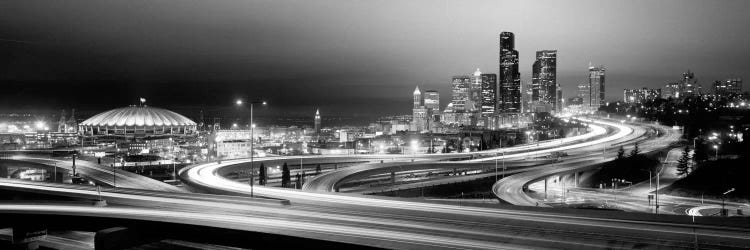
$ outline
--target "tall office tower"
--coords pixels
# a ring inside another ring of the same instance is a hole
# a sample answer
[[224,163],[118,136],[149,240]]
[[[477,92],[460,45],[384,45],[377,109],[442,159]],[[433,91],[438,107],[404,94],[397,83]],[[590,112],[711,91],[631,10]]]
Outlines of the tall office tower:
[[439,110],[440,106],[439,96],[439,92],[435,90],[428,90],[424,92],[424,104],[425,108],[430,109],[435,111]]
[[557,54],[557,50],[543,50],[536,52],[536,60],[533,65],[532,70],[532,101],[540,104],[549,107],[549,111],[556,110],[557,102],[556,64]]
[[422,103],[422,96],[421,92],[417,86],[413,94],[413,113],[411,127],[411,131],[422,131],[426,129],[427,119],[428,115],[427,113],[427,109]]
[[588,105],[589,111],[597,111],[600,106],[604,104],[605,90],[605,66],[601,65],[597,67],[589,66],[589,102],[584,104],[584,106]]
[[452,79],[452,97],[451,101],[453,104],[453,110],[456,112],[463,112],[467,110],[466,104],[469,98],[470,78],[469,76],[454,76]]
[[519,68],[519,56],[518,51],[514,49],[514,35],[510,32],[501,32],[500,37],[499,46],[500,50],[499,55],[499,78],[500,90],[498,94],[497,109],[499,113],[517,113],[521,111],[521,86]]
[[421,92],[417,86],[414,91],[413,94],[413,108],[418,108],[423,105],[422,104],[421,102],[422,98]]
[[480,112],[482,103],[482,81],[481,72],[478,68],[473,74],[470,79],[471,83],[469,87],[469,98],[467,103],[466,110],[473,112]]
[[683,97],[687,97],[692,96],[699,95],[698,89],[697,82],[695,78],[694,73],[689,70],[687,72],[683,73],[682,78],[680,84],[680,92],[682,92]]
[[578,95],[581,99],[581,109],[587,112],[591,102],[591,96],[590,85],[587,81],[578,85]]
[[315,114],[314,123],[314,128],[316,133],[320,133],[321,127],[321,117],[319,111],[319,109],[317,109]]
[[481,108],[481,112],[483,116],[489,116],[496,113],[497,95],[498,91],[497,76],[496,74],[482,74],[481,77],[482,81],[481,86],[482,102]]

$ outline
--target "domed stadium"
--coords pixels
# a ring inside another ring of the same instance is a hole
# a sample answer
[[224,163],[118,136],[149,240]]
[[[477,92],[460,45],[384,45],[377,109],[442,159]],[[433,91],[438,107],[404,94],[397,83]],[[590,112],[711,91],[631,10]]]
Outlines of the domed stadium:
[[84,121],[79,124],[79,133],[85,137],[100,137],[115,138],[119,137],[136,138],[142,138],[156,136],[187,136],[192,135],[196,132],[197,124],[193,121],[180,114],[164,109],[142,105],[140,106],[132,106],[110,110],[96,115]]

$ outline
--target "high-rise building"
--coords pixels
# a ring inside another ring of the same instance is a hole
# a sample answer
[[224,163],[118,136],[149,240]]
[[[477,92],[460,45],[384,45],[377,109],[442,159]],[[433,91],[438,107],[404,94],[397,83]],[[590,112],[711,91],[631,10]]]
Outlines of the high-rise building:
[[732,94],[742,94],[742,78],[731,78],[733,79],[728,79],[724,81],[718,81],[714,82],[713,86],[713,90],[716,95],[721,97]]
[[426,129],[428,114],[428,110],[422,103],[422,94],[417,85],[413,94],[413,112],[411,126],[411,130],[416,131],[422,131]]
[[314,128],[316,133],[320,133],[321,129],[321,117],[319,111],[319,109],[316,109],[316,111],[314,119]]
[[471,78],[468,76],[453,76],[452,79],[452,97],[451,101],[453,104],[453,110],[456,112],[463,112],[467,110],[467,106],[466,105],[468,101],[469,97],[469,89],[471,85]]
[[[589,71],[588,94],[588,98],[584,97],[584,107],[588,106],[588,111],[597,111],[600,106],[604,104],[605,90],[605,67],[601,65],[597,67],[589,66]],[[585,102],[588,100],[588,103]]]
[[584,82],[578,85],[578,95],[581,99],[581,109],[586,109],[590,106],[591,100],[590,85],[588,82]]
[[424,104],[425,108],[437,111],[438,110],[440,109],[440,103],[439,92],[435,90],[428,90],[424,92]]
[[483,116],[488,116],[496,113],[497,97],[498,89],[497,78],[497,74],[481,74],[481,93],[482,97],[481,108],[481,112]]
[[683,73],[682,78],[680,84],[680,91],[684,97],[699,95],[699,87],[695,78],[694,73],[689,70],[687,72]]
[[501,32],[499,39],[499,78],[500,90],[497,97],[498,98],[496,111],[497,109],[499,113],[519,113],[521,110],[521,86],[519,68],[519,56],[518,51],[514,49],[514,34],[510,32]]
[[623,101],[626,103],[642,103],[648,101],[652,101],[660,97],[661,97],[661,89],[655,89],[644,88],[640,89],[624,89],[623,94]]
[[481,110],[482,100],[482,81],[481,72],[478,68],[472,75],[470,79],[471,83],[469,86],[469,96],[466,108],[467,111],[472,112],[478,112]]
[[666,84],[662,92],[662,98],[666,99],[673,98],[679,98],[680,96],[680,84],[678,83],[670,83]]
[[550,107],[550,111],[556,110],[557,102],[557,95],[556,68],[557,50],[543,50],[536,52],[536,60],[533,65],[532,70],[532,97],[531,95],[532,102],[535,102],[544,106]]

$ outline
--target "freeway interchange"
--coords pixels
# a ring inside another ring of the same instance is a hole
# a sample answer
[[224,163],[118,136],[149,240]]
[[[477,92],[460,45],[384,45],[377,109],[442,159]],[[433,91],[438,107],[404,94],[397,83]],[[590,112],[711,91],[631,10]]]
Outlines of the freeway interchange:
[[[641,214],[621,212],[546,208],[544,203],[529,196],[524,190],[532,183],[551,176],[581,171],[611,159],[619,146],[638,143],[645,152],[667,149],[680,138],[678,133],[662,126],[637,123],[622,123],[599,119],[581,119],[591,127],[589,133],[564,139],[480,152],[453,154],[272,157],[256,159],[254,164],[265,163],[269,165],[303,161],[307,164],[348,164],[352,166],[330,171],[307,181],[301,190],[254,185],[252,193],[262,198],[248,198],[250,185],[226,177],[229,173],[250,168],[249,159],[228,160],[195,165],[181,170],[179,176],[192,188],[219,195],[122,188],[108,188],[99,192],[93,187],[33,183],[4,180],[0,182],[1,189],[87,199],[104,199],[112,205],[104,207],[46,204],[0,204],[0,214],[33,213],[59,215],[84,215],[190,224],[283,235],[366,246],[400,249],[414,248],[477,249],[517,248],[589,248],[692,247],[709,248],[750,247],[750,221],[744,219],[720,220],[716,218]],[[510,176],[501,179],[490,188],[497,197],[505,202],[525,206],[495,205],[464,206],[432,201],[371,196],[335,192],[342,184],[371,176],[406,171],[484,168],[497,160],[504,160],[511,167]],[[550,154],[564,150],[569,155],[561,159],[528,164],[527,158]]]

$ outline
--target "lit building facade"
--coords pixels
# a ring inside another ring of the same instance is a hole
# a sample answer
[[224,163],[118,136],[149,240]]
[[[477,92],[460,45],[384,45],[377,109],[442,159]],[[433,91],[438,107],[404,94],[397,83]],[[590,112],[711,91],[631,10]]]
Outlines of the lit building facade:
[[546,112],[550,112],[556,110],[558,101],[557,92],[558,92],[556,78],[556,68],[557,50],[543,50],[536,52],[536,60],[533,65],[532,70],[532,86],[531,101],[547,108]]
[[597,111],[600,106],[604,104],[605,90],[605,67],[602,65],[597,67],[589,66],[589,78],[587,83],[580,84],[578,87],[578,93],[581,98],[583,102],[582,106],[582,110],[592,112]]
[[642,103],[648,101],[652,101],[656,99],[661,97],[662,93],[661,94],[661,89],[656,89],[643,88],[639,89],[623,89],[623,101],[626,103]]
[[479,68],[471,75],[471,83],[469,87],[469,97],[467,103],[466,110],[473,113],[481,111],[482,101],[482,74]]
[[320,114],[319,109],[317,109],[315,114],[314,121],[314,127],[315,133],[317,133],[319,134],[321,130],[321,118]]
[[733,79],[728,79],[724,81],[718,81],[714,82],[713,87],[714,94],[718,96],[725,96],[733,94],[742,94],[742,78],[731,78]]
[[498,87],[496,74],[482,74],[481,76],[482,80],[481,85],[481,93],[482,97],[481,104],[481,110],[482,116],[490,116],[496,113],[497,99]]
[[685,97],[696,96],[700,94],[699,87],[695,78],[694,73],[689,70],[687,72],[683,73],[679,88],[684,98]]
[[675,99],[680,98],[680,84],[678,83],[668,83],[664,88],[662,92],[662,98],[667,99],[671,98]]
[[440,108],[440,101],[439,92],[435,90],[428,90],[424,92],[424,104],[425,108],[435,111],[438,111]]
[[451,103],[453,103],[453,110],[456,112],[463,112],[467,110],[467,104],[469,97],[469,89],[471,85],[471,78],[468,76],[453,76],[452,79],[452,96]]
[[503,32],[500,34],[499,45],[499,70],[498,79],[500,87],[496,110],[500,113],[519,113],[521,110],[521,84],[519,68],[519,55],[518,51],[514,49],[514,34],[511,32]]
[[422,94],[418,87],[416,87],[413,93],[413,103],[411,129],[413,131],[422,131],[427,129],[428,117],[428,110],[422,103]]

